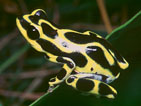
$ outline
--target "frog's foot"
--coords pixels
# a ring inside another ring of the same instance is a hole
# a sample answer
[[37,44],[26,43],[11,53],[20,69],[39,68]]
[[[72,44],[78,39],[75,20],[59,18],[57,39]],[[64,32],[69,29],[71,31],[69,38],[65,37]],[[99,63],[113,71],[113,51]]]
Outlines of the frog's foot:
[[48,91],[46,92],[50,93],[54,91],[52,90],[56,87],[52,86],[49,86]]
[[49,93],[53,92],[55,89],[59,87],[59,85],[57,84],[55,85],[50,85],[47,91]]

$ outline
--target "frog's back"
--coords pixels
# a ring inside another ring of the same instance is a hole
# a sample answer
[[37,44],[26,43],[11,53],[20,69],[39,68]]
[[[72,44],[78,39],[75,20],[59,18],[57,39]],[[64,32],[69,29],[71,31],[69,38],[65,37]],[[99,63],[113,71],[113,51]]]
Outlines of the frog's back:
[[95,35],[93,35],[93,40],[95,40],[91,44],[87,46],[86,51],[87,58],[89,58],[89,61],[87,67],[88,65],[89,70],[95,72],[93,73],[98,72],[100,74],[105,73],[105,75],[119,76],[120,70],[123,70],[127,68],[128,66],[128,62],[113,48],[110,43],[103,38],[98,37]]

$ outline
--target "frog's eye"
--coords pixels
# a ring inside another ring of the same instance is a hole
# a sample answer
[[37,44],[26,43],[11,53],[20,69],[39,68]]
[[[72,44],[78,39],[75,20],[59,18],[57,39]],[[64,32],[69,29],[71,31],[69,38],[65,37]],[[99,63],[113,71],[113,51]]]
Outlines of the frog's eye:
[[33,26],[29,26],[27,30],[28,37],[33,40],[39,39],[40,35],[37,29]]
[[33,13],[30,17],[29,15],[29,18],[33,23],[38,24],[38,22],[40,19],[44,19],[47,20],[47,16],[45,12],[42,10],[38,10],[34,15]]
[[38,16],[36,17],[43,19],[47,19],[47,16],[45,12],[41,10],[38,10],[35,14],[34,16]]

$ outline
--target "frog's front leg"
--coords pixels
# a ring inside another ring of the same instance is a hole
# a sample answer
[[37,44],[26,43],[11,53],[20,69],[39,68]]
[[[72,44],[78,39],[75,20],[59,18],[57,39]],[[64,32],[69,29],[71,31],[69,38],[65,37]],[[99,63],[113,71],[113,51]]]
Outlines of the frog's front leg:
[[53,88],[57,85],[64,81],[71,73],[74,69],[75,68],[75,64],[72,59],[68,58],[68,57],[54,56],[50,56],[48,55],[47,57],[50,61],[58,63],[58,62],[63,64],[63,66],[59,73],[58,73],[56,77],[50,79],[49,83],[49,87],[48,91],[51,92],[52,92]]
[[83,77],[79,74],[74,74],[76,75],[70,75],[66,80],[67,85],[71,86],[76,89],[85,93],[92,94],[93,94],[99,97],[100,96],[106,97],[112,99],[114,99],[117,94],[117,91],[111,86],[101,81],[93,79],[87,77]]

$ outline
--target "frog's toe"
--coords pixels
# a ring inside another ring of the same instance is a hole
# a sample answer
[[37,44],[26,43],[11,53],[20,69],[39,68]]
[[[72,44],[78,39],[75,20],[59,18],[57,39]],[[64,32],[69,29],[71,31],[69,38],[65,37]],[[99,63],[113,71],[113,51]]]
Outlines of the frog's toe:
[[59,85],[58,84],[52,85],[49,84],[49,87],[47,91],[49,93],[53,92],[53,91],[59,87]]
[[49,93],[53,92],[54,86],[49,86],[48,90],[46,91]]

